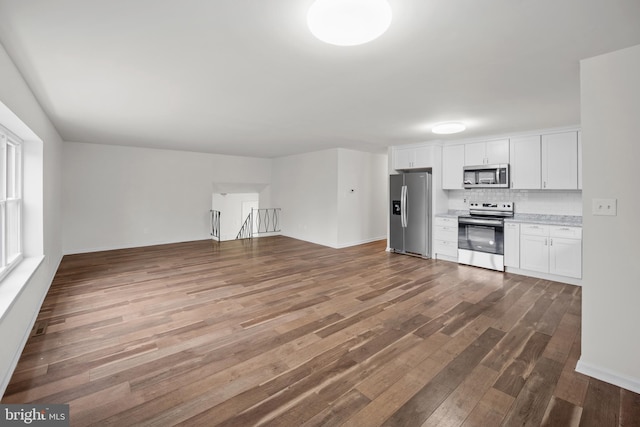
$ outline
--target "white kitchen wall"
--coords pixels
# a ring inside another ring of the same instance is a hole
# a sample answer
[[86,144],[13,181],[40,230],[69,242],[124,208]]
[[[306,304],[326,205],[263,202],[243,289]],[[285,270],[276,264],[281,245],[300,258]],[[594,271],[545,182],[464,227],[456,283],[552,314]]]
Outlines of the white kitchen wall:
[[[25,181],[24,186],[24,221],[25,256],[40,259],[44,254],[44,260],[35,270],[7,310],[0,314],[0,335],[2,342],[0,346],[0,396],[4,392],[13,371],[62,257],[61,232],[62,226],[60,201],[61,197],[61,162],[62,140],[35,98],[28,86],[2,46],[0,44],[0,122],[25,139],[24,166]],[[5,297],[6,293],[0,292],[0,298]]]
[[316,152],[273,159],[272,199],[275,207],[282,207],[282,233],[287,236],[336,248],[343,247],[385,238],[386,232],[387,156],[383,154],[375,154],[343,149],[333,149]]
[[338,211],[337,200],[338,178],[338,149],[332,149],[310,153],[277,158],[273,160],[272,185],[272,193],[273,207],[278,207],[282,209],[282,215],[281,222],[283,235],[331,247],[338,247]]
[[206,239],[210,238],[209,231],[209,211],[211,207],[213,190],[217,183],[263,183],[265,189],[259,197],[267,203],[270,199],[268,184],[271,178],[271,160],[263,159],[177,151],[81,143],[64,142],[63,196],[64,230],[63,246],[65,253],[74,253]]
[[[640,141],[637,121],[640,116],[640,45],[581,61],[581,118],[582,122],[584,210],[583,227],[583,262],[582,351],[577,369],[581,372],[640,393],[640,336],[638,330],[640,323],[640,262],[640,228],[637,221],[640,216],[640,198],[636,179],[640,154]],[[611,198],[617,200],[617,216],[597,216],[592,214],[592,203],[595,198]]]
[[387,156],[383,154],[376,154],[344,149],[338,149],[338,185],[337,189],[338,207],[338,247],[345,247],[386,238],[388,180],[387,169]]
[[457,210],[468,210],[470,202],[495,201],[514,201],[516,213],[527,213],[553,215],[558,215],[581,216],[583,207],[582,204],[582,191],[536,190],[485,189],[475,189],[471,190],[449,190],[449,202],[448,209]]

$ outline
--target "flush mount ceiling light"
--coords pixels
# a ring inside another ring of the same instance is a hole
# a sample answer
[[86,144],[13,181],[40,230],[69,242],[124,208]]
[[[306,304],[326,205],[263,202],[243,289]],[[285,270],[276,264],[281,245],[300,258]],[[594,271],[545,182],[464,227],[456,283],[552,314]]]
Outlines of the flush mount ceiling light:
[[307,17],[307,24],[312,34],[319,39],[327,43],[340,46],[352,46],[366,43],[382,35],[388,28],[391,22],[392,14],[391,8],[386,0],[316,0],[310,8]]
[[460,122],[449,122],[437,124],[432,127],[432,132],[436,134],[450,134],[462,132],[466,129],[466,125]]

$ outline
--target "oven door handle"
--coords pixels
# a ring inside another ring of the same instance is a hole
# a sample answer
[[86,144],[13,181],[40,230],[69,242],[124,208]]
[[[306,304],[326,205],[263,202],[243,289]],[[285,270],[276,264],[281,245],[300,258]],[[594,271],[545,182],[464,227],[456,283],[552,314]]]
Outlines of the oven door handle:
[[484,226],[494,226],[503,227],[504,225],[503,221],[499,220],[484,219],[466,218],[458,218],[459,224],[477,225]]

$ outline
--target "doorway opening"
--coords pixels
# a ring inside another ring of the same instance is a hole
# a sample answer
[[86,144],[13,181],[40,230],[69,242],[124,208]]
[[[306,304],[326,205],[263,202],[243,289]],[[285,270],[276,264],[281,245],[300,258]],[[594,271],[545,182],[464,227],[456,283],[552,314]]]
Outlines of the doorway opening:
[[[220,212],[220,241],[234,240],[238,234],[246,220],[251,214],[251,209],[258,209],[260,197],[259,193],[213,193],[212,202],[212,209]],[[254,222],[253,227],[254,232],[257,231]]]

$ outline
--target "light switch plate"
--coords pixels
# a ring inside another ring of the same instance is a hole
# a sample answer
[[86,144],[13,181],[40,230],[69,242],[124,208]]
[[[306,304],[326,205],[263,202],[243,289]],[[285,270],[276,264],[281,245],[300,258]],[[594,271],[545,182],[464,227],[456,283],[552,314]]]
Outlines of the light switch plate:
[[592,199],[592,215],[614,216],[618,215],[617,214],[617,199]]

